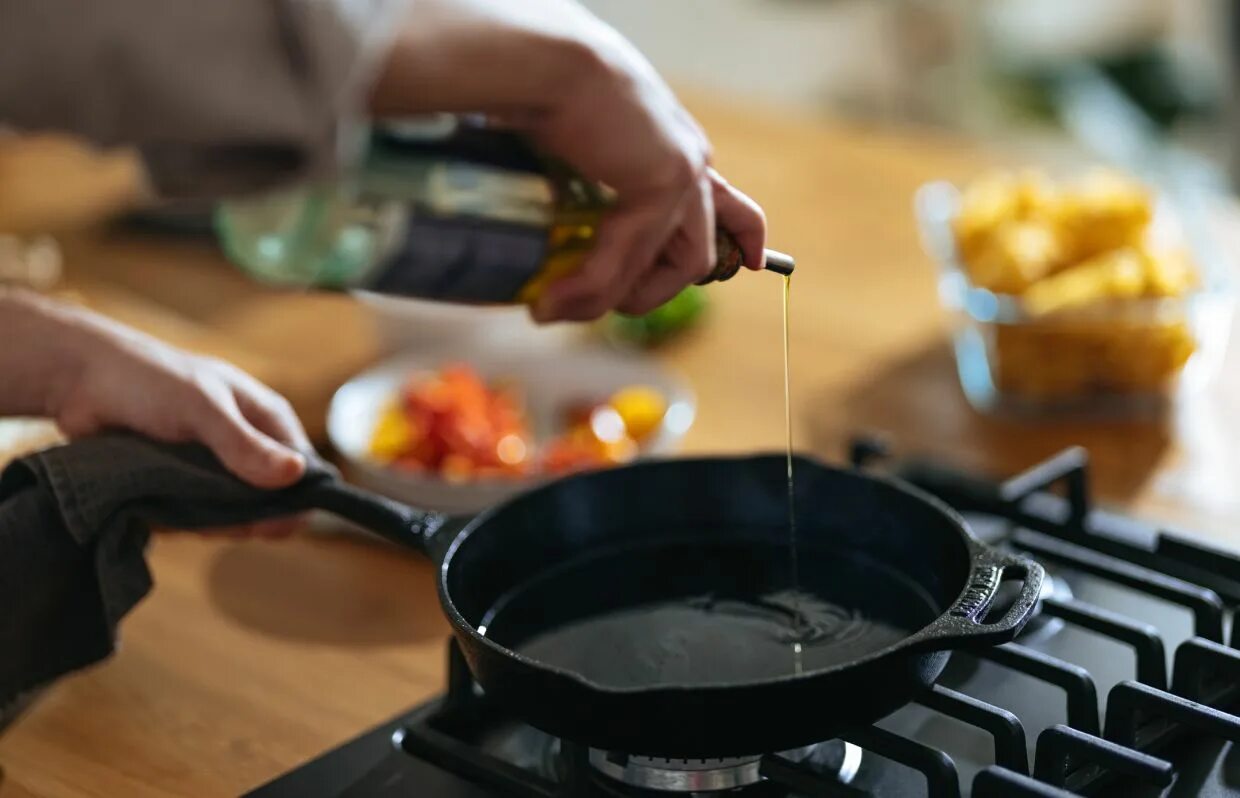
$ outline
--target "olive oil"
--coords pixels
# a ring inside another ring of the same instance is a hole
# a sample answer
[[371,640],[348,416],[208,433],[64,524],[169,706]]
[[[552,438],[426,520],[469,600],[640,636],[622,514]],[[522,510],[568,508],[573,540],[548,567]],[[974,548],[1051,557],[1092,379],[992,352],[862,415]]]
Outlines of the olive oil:
[[799,566],[796,533],[795,498],[790,378],[790,304],[791,274],[785,274],[783,278],[782,304],[785,412],[786,440],[786,467],[788,506],[788,531],[789,565],[793,606],[791,635],[794,667],[796,674],[802,673],[802,657],[805,634],[804,619],[800,604]]

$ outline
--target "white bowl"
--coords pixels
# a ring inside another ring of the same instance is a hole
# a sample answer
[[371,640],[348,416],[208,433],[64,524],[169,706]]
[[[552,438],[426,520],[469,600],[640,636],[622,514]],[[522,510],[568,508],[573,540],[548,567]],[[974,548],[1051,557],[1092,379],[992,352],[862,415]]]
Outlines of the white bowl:
[[393,358],[353,378],[336,392],[329,407],[327,430],[330,441],[341,457],[345,476],[355,484],[419,508],[454,514],[473,514],[554,478],[543,475],[511,480],[482,480],[458,484],[389,468],[368,459],[369,441],[383,408],[412,373],[432,370],[452,362],[468,362],[486,379],[511,379],[521,387],[535,440],[542,441],[560,431],[559,415],[565,407],[580,401],[602,400],[621,387],[643,385],[658,389],[668,400],[668,410],[658,431],[642,447],[641,457],[663,456],[673,452],[692,423],[696,411],[694,395],[685,382],[660,368],[651,360],[601,349],[507,353],[480,353],[466,357],[428,353],[406,354]]

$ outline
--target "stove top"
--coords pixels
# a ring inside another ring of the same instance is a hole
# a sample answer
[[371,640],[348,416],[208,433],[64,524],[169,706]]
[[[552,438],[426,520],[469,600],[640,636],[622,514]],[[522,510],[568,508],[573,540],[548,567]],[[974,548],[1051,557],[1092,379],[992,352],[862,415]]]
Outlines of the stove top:
[[926,796],[932,798],[1090,795],[1240,797],[1240,696],[1240,635],[1225,628],[1240,600],[1240,554],[1224,552],[1090,506],[1086,453],[1073,448],[1007,481],[986,480],[930,461],[885,462],[883,446],[867,438],[853,445],[853,464],[883,468],[942,498],[964,514],[978,537],[1036,558],[1049,572],[1039,612],[1017,641],[978,653],[956,653],[936,687],[873,726],[852,729],[840,738],[795,751],[729,760],[670,760],[594,751],[549,736],[497,711],[476,686],[454,643],[449,646],[449,685],[444,697],[399,716],[251,793],[251,798],[433,796],[440,798],[655,798],[679,795],[781,798],[804,796]]

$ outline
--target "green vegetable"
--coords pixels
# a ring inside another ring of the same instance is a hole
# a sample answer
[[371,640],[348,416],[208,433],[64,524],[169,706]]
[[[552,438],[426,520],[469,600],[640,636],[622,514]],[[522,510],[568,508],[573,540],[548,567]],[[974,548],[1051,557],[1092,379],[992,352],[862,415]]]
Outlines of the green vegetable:
[[662,343],[689,328],[701,317],[708,304],[704,291],[699,286],[689,286],[666,303],[652,311],[639,317],[616,313],[610,316],[606,323],[608,333],[618,339],[644,346],[652,346]]

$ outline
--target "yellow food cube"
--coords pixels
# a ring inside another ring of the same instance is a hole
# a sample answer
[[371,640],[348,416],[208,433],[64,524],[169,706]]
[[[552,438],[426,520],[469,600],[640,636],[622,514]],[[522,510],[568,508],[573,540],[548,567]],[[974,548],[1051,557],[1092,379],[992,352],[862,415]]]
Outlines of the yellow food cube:
[[1143,185],[1123,175],[1110,170],[1093,170],[1081,179],[1065,187],[1048,208],[1048,219],[1057,228],[1069,259],[1084,259],[1116,248],[1140,245],[1153,215],[1153,196]]
[[1058,199],[1058,189],[1045,173],[1036,169],[1026,169],[1019,172],[1017,179],[1018,217],[1024,219],[1044,219]]
[[976,285],[999,293],[1020,294],[1037,281],[1053,271],[1062,260],[1062,248],[1055,230],[1045,223],[1034,221],[1009,221],[1000,226],[989,240],[966,264],[972,282]]
[[956,236],[963,242],[972,242],[989,235],[1006,222],[1037,218],[1051,206],[1056,192],[1053,184],[1044,174],[1036,170],[1029,169],[1018,172],[996,171],[973,181],[962,193],[955,223]]
[[1135,249],[1127,248],[1104,254],[1039,281],[1031,286],[1023,293],[1022,302],[1027,313],[1035,318],[1070,309],[1076,309],[1107,300],[1138,298],[1144,293],[1146,281],[1146,265],[1142,253]]
[[1147,248],[1143,251],[1146,268],[1146,295],[1153,297],[1182,297],[1197,285],[1197,273],[1187,252],[1180,250],[1155,251]]
[[970,183],[962,192],[959,208],[953,223],[954,232],[963,257],[968,261],[1001,224],[1018,219],[1021,211],[1021,200],[1015,176],[1007,172],[996,172],[984,176]]

